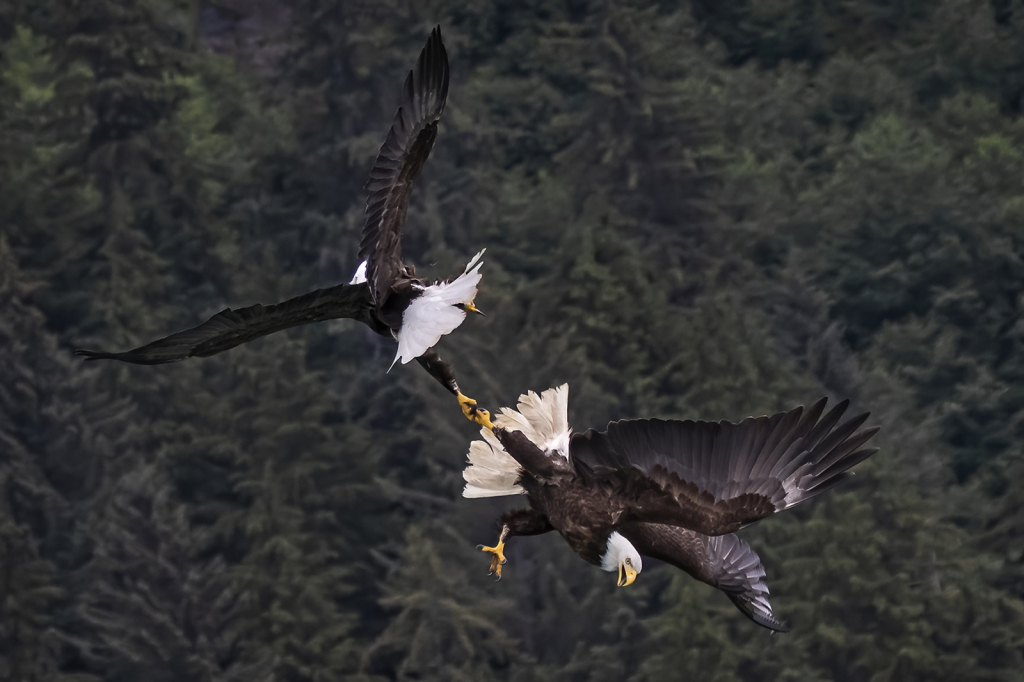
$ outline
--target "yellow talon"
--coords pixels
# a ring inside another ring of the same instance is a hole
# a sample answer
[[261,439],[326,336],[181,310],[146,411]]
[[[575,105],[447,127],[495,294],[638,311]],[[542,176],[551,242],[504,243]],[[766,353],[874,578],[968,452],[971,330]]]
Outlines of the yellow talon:
[[484,409],[475,407],[478,402],[458,392],[457,399],[464,414],[468,419],[488,429],[492,429],[493,425],[490,419],[490,415],[488,411]]
[[466,396],[459,392],[457,392],[457,399],[464,414],[468,419],[473,420],[473,415],[476,411],[475,407],[477,401]]
[[503,553],[504,543],[500,541],[496,547],[481,547],[481,550],[493,554],[489,570],[488,575],[494,574],[500,580],[502,571],[502,567],[507,561]]
[[503,553],[505,543],[504,541],[508,534],[509,530],[507,524],[502,530],[499,541],[495,547],[481,546],[477,546],[481,551],[493,554],[488,575],[494,574],[499,581],[501,579],[502,567],[507,561]]
[[485,409],[474,409],[474,417],[470,417],[472,421],[473,421],[485,428],[489,430],[493,429],[494,425],[491,421],[489,412]]

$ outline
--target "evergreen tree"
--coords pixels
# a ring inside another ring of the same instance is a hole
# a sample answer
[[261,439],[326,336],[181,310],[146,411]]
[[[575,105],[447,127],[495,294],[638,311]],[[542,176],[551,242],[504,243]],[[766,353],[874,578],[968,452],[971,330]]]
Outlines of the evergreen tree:
[[[571,679],[1020,679],[1024,554],[1021,547],[1020,285],[1022,20],[1019,2],[849,3],[457,2],[46,2],[0,5],[0,659],[4,679]],[[346,321],[293,330],[215,358],[159,368],[80,365],[67,355],[72,345],[130,346],[191,325],[221,309],[274,301],[350,278],[362,224],[366,173],[395,110],[400,84],[428,30],[441,23],[453,68],[452,91],[436,146],[410,206],[402,253],[423,271],[453,271],[479,248],[488,247],[479,304],[488,314],[440,341],[465,391],[490,408],[514,403],[518,393],[570,382],[571,423],[579,430],[632,416],[738,419],[830,395],[874,411],[882,450],[844,490],[742,532],[764,559],[775,607],[794,632],[769,638],[708,587],[653,561],[627,591],[575,556],[556,535],[515,540],[503,581],[492,583],[476,543],[493,541],[493,518],[518,500],[463,500],[461,471],[473,432],[445,394],[414,366],[392,368],[394,344]]]

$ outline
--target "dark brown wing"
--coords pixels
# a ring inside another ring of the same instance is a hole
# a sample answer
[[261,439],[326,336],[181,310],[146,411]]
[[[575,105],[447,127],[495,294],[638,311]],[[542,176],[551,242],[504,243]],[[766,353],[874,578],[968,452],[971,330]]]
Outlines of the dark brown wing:
[[769,591],[765,582],[765,571],[757,554],[742,540],[733,534],[712,537],[674,526],[642,523],[626,523],[616,529],[632,543],[640,554],[667,562],[699,580],[722,590],[739,609],[755,623],[771,630],[784,632],[790,629],[774,616],[769,600]]
[[449,69],[447,56],[438,26],[432,32],[415,66],[405,81],[400,106],[387,137],[380,150],[365,188],[368,192],[365,220],[358,257],[367,261],[366,275],[377,305],[383,305],[389,289],[401,270],[401,233],[413,183],[419,174],[433,146],[437,131],[437,124],[445,105],[449,82]]
[[364,322],[380,333],[388,332],[376,319],[368,285],[341,285],[312,292],[275,305],[264,306],[259,304],[238,310],[226,309],[199,326],[169,336],[136,349],[120,353],[80,350],[74,353],[92,359],[113,359],[131,363],[153,365],[174,362],[193,357],[206,357],[225,351],[252,340],[287,328],[330,319],[349,318]]
[[860,447],[879,429],[859,430],[869,414],[857,416],[836,427],[849,405],[845,400],[823,417],[824,398],[805,412],[802,407],[770,417],[747,418],[738,424],[727,422],[639,420],[612,422],[606,432],[590,432],[572,437],[569,451],[575,463],[585,465],[596,477],[610,481],[624,495],[623,519],[677,525],[712,536],[733,532],[759,519],[799,503],[840,483],[850,468],[877,451]]

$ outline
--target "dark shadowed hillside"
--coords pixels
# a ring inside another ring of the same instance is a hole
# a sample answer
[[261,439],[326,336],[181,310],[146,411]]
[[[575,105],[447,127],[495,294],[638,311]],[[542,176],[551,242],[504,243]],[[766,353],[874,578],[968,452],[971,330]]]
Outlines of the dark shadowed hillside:
[[[0,679],[64,682],[491,680],[505,681],[1024,680],[1024,5],[1019,0],[908,2],[413,1],[0,0]],[[579,431],[628,417],[736,419],[811,403],[824,394],[872,411],[880,450],[846,486],[741,533],[764,559],[775,612],[794,629],[776,637],[746,620],[716,591],[654,561],[628,589],[582,561],[555,536],[514,539],[500,584],[475,545],[494,541],[496,516],[516,500],[464,500],[461,472],[475,430],[446,392],[412,364],[390,370],[395,344],[348,320],[301,327],[208,359],[156,367],[81,362],[74,347],[127,349],[205,320],[223,308],[269,303],[347,280],[356,266],[367,174],[393,116],[403,78],[435,24],[441,24],[451,63],[451,89],[439,136],[410,204],[402,254],[428,276],[451,274],[486,246],[479,306],[486,312],[440,342],[466,393],[490,407],[514,404],[519,393],[570,383],[570,421]]]

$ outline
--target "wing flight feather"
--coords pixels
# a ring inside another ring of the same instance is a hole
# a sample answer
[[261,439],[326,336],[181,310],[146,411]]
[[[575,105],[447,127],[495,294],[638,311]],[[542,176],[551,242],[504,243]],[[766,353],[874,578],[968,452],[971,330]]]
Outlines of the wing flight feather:
[[378,331],[373,312],[368,286],[364,283],[356,285],[345,284],[308,293],[278,304],[266,306],[258,304],[237,310],[225,309],[202,324],[129,351],[118,353],[78,349],[74,352],[91,360],[110,359],[137,364],[153,365],[170,363],[193,357],[206,357],[220,353],[252,340],[292,327],[331,319],[348,318],[360,320]]
[[628,539],[641,554],[664,561],[684,571],[693,577],[724,592],[734,604],[752,621],[771,630],[785,632],[790,628],[774,616],[769,599],[769,592],[765,580],[766,574],[759,557],[748,544],[733,534],[712,537],[689,530],[668,525],[644,523],[629,523],[620,525],[617,531]]
[[368,262],[366,274],[376,304],[382,305],[402,267],[401,254],[401,233],[412,187],[431,151],[437,132],[437,124],[445,106],[449,83],[449,67],[446,51],[441,40],[440,27],[436,27],[432,32],[415,65],[404,83],[400,105],[388,134],[380,149],[365,188],[368,192],[365,220],[358,257]]
[[624,519],[676,525],[713,536],[729,533],[766,516],[799,503],[827,489],[844,476],[844,472],[877,451],[861,448],[878,430],[861,429],[869,414],[857,416],[836,427],[850,403],[843,401],[819,420],[825,405],[824,398],[806,411],[802,407],[769,417],[748,418],[737,424],[726,422],[631,420],[610,423],[607,432],[590,432],[572,437],[569,451],[574,462],[587,467],[594,476],[615,485],[630,505]]

